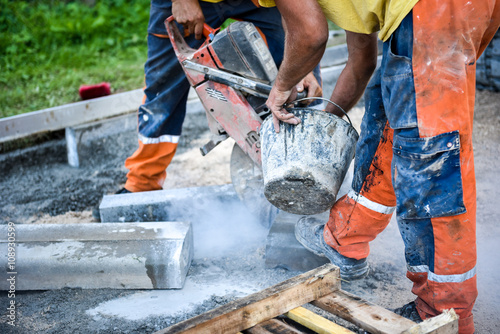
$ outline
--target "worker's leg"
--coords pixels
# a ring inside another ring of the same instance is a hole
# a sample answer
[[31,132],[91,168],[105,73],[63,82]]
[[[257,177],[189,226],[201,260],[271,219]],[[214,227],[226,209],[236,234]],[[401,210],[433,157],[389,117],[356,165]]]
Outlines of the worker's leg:
[[[474,99],[474,87],[475,61],[485,44],[494,33],[489,17],[500,9],[493,2],[481,4],[482,8],[469,8],[465,1],[448,7],[437,1],[418,2],[413,14],[416,21],[414,41],[410,15],[393,35],[392,41],[385,43],[382,67],[382,83],[383,101],[390,124],[394,130],[394,186],[397,198],[398,221],[405,244],[409,271],[408,276],[414,283],[413,291],[418,295],[417,304],[420,315],[424,318],[438,314],[444,309],[453,307],[460,316],[460,332],[472,333],[474,329],[471,312],[476,295],[475,262],[475,188],[471,136]],[[326,242],[345,256],[359,258],[368,255],[368,247],[364,242],[377,234],[377,227],[383,228],[385,224],[372,215],[385,210],[383,206],[374,206],[372,214],[359,200],[355,193],[354,199],[348,196],[337,202],[332,211],[330,220],[324,232]],[[365,179],[362,164],[358,161],[353,187],[360,189],[363,196],[369,199],[367,207],[372,206],[375,198],[378,204],[392,205],[393,198],[389,191],[366,192],[367,188],[382,184]],[[380,177],[388,170],[377,166],[387,166],[376,153],[373,159],[363,157],[362,161],[370,161],[367,166]],[[428,16],[428,12],[439,13],[443,26],[435,26],[436,21]],[[460,15],[475,12],[474,19]],[[386,136],[379,145],[379,153],[383,147]],[[454,7],[460,14],[450,13]],[[451,16],[459,21],[450,23]],[[413,80],[413,68],[415,72],[415,84]],[[358,157],[364,153],[358,150]],[[418,47],[413,53],[412,46]]]
[[395,208],[396,202],[391,180],[392,140],[392,131],[388,126],[382,101],[381,94],[380,72],[377,71],[368,86],[365,93],[365,112],[361,127],[361,134],[356,147],[355,168],[351,191],[336,202],[330,212],[330,218],[324,229],[324,236],[326,243],[344,256],[356,259],[365,259],[369,253],[369,244],[388,224]]
[[[445,309],[454,308],[460,317],[459,324],[459,333],[474,333],[472,310],[477,295],[476,278],[476,201],[472,138],[474,97],[475,93],[475,64],[478,57],[493,28],[491,18],[495,11],[497,16],[500,8],[494,1],[470,2],[466,0],[454,0],[448,1],[428,0],[417,3],[413,10],[413,28],[399,34],[413,34],[411,45],[405,45],[409,36],[395,35],[388,52],[387,70],[382,80],[385,102],[389,121],[394,130],[394,184],[397,200],[398,223],[405,243],[409,277],[414,283],[412,291],[417,295],[416,306],[422,318],[436,315]],[[403,115],[395,102],[406,99],[398,92],[404,83],[411,84],[411,79],[398,81],[405,73],[398,71],[390,72],[401,65],[401,59],[412,66],[407,73],[414,83],[415,110],[405,108],[407,115]],[[406,55],[404,51],[412,47],[413,51]],[[498,16],[493,23],[498,29]],[[431,11],[438,20],[429,16]]]
[[[166,176],[166,169],[175,154],[185,115],[185,107],[189,89],[189,85],[175,55],[164,25],[164,20],[171,15],[171,2],[161,3],[157,1],[151,1],[150,18],[148,29],[148,58],[145,65],[145,76],[146,86],[144,90],[145,100],[138,110],[138,122],[139,148],[125,162],[125,167],[129,169],[125,186],[127,190],[134,192],[156,190],[161,189]],[[200,44],[191,37],[189,41],[192,46]]]

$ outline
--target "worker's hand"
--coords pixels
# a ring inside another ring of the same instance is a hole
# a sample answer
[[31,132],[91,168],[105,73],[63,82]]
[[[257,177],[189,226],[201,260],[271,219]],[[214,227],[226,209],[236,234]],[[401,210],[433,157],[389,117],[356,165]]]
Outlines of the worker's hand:
[[290,102],[296,95],[296,91],[290,90],[280,90],[274,85],[266,102],[266,104],[272,113],[273,121],[274,128],[277,133],[279,132],[279,121],[295,125],[300,123],[300,119],[295,116],[284,109],[283,107],[286,102]]
[[[323,95],[322,87],[321,86],[314,75],[312,71],[310,73],[306,75],[306,77],[297,84],[296,88],[299,93],[304,91],[305,89],[307,93],[307,97],[322,97]],[[307,100],[309,101],[304,101],[303,105],[308,105],[313,101],[311,100]]]
[[183,25],[185,32],[189,32],[189,34],[195,34],[195,38],[199,40],[203,35],[203,28],[205,20],[201,7],[198,0],[172,0],[172,14],[174,18],[178,23]]

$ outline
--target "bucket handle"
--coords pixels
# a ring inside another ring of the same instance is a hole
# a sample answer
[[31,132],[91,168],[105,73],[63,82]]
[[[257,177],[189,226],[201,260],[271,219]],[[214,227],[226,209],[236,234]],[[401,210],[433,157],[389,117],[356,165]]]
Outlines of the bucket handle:
[[344,109],[334,102],[328,99],[321,97],[308,97],[306,98],[301,98],[286,104],[287,105],[308,100],[321,100],[326,101],[334,105],[342,111],[343,113],[347,118],[351,126],[353,126],[352,122],[347,113],[347,112],[344,111]]

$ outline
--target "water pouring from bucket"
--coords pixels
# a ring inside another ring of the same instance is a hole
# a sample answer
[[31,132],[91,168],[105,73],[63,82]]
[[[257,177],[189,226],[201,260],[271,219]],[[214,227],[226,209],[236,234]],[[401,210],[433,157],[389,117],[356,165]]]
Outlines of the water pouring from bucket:
[[335,202],[337,194],[355,153],[355,147],[359,136],[352,124],[332,114],[323,111],[310,108],[293,108],[287,110],[302,120],[297,126],[281,122],[279,134],[275,132],[271,116],[267,118],[262,125],[260,134],[262,149],[262,167],[264,183],[264,194],[268,201],[279,209],[293,214],[308,215],[317,214],[329,210]]

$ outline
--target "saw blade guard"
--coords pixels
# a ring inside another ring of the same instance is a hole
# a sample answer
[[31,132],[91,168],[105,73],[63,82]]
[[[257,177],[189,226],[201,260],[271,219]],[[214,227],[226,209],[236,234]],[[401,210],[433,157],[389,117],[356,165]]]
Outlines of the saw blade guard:
[[238,74],[244,77],[262,82],[268,84],[274,83],[278,72],[276,65],[265,41],[255,26],[249,22],[239,21],[231,24],[224,30],[217,33],[210,44],[211,50],[219,68],[232,73]]

